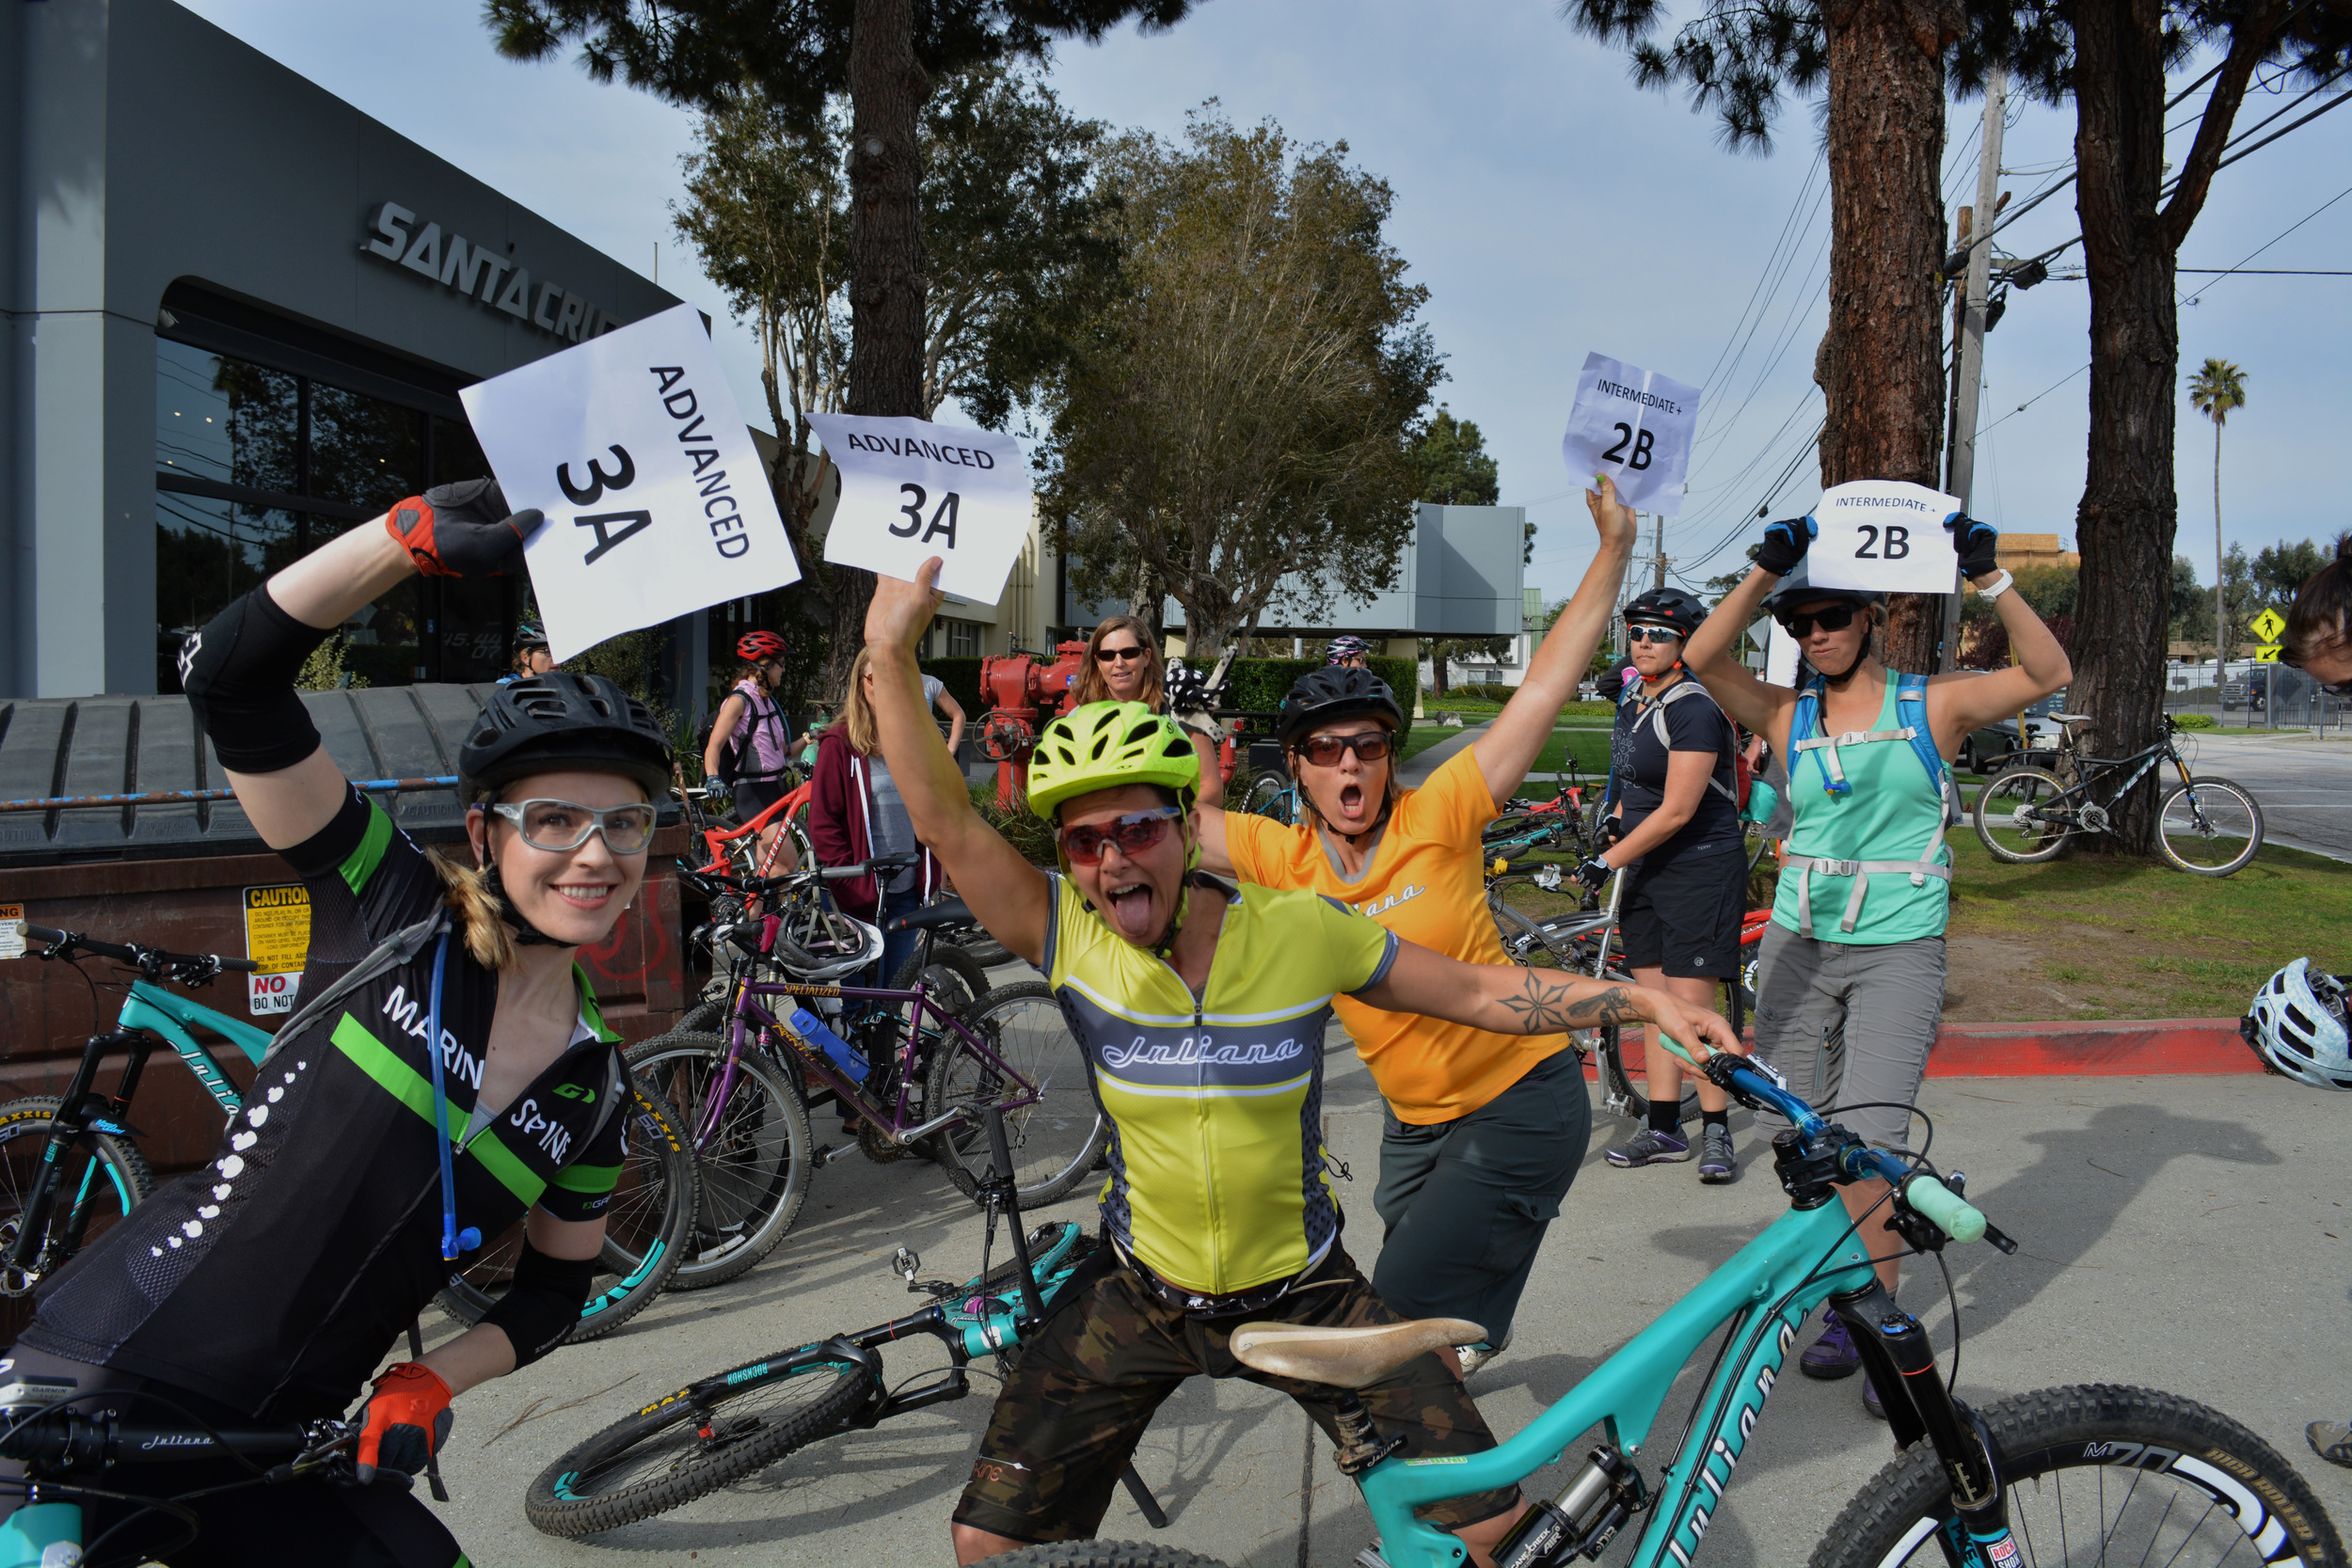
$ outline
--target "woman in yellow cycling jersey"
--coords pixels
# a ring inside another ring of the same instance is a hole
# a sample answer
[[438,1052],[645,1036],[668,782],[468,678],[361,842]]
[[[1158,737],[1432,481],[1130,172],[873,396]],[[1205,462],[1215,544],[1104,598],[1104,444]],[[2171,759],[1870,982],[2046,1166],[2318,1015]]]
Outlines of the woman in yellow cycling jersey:
[[[1508,962],[1485,901],[1481,831],[1522,784],[1609,625],[1635,540],[1635,520],[1606,479],[1586,498],[1600,537],[1595,562],[1531,661],[1522,685],[1487,729],[1416,789],[1396,784],[1393,745],[1404,714],[1387,686],[1364,669],[1327,668],[1302,678],[1285,700],[1279,736],[1312,820],[1295,828],[1239,814],[1202,811],[1204,864],[1272,887],[1311,889],[1372,917],[1403,938],[1474,964]],[[1387,1230],[1375,1287],[1405,1317],[1456,1317],[1486,1325],[1486,1340],[1459,1348],[1466,1374],[1501,1352],[1541,1241],[1588,1148],[1592,1113],[1580,1062],[1562,1033],[1522,1037],[1341,998],[1334,1005],[1390,1107],[1375,1204]]]

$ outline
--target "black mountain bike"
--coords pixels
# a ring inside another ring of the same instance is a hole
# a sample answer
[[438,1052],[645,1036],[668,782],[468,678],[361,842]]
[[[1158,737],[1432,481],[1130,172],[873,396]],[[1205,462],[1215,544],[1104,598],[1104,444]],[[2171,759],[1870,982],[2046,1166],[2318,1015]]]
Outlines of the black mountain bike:
[[2014,765],[1995,776],[1979,794],[1973,822],[1979,839],[1997,859],[2013,863],[2042,863],[2055,857],[2073,834],[2108,832],[2126,795],[2168,762],[2180,781],[2163,795],[2155,843],[2162,857],[2177,869],[2201,876],[2228,876],[2249,863],[2261,847],[2265,832],[2262,809],[2249,791],[2230,780],[2191,774],[2174,741],[2178,726],[2168,714],[2160,739],[2125,758],[2087,756],[2075,749],[2075,734],[2087,715],[2053,714],[2063,729],[2056,771],[2037,766]]

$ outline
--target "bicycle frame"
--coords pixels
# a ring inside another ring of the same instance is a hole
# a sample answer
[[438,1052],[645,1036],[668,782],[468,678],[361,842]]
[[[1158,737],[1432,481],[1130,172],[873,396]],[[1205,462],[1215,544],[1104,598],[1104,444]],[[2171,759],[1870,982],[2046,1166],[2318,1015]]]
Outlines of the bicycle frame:
[[[117,1039],[125,1032],[151,1031],[165,1039],[229,1116],[243,1108],[241,1098],[212,1053],[190,1031],[195,1025],[221,1034],[257,1067],[269,1049],[274,1037],[254,1025],[234,1019],[142,980],[135,981],[118,1018]],[[127,1101],[135,1084],[136,1066],[127,1072],[119,1097]]]
[[[1599,1423],[1608,1441],[1630,1456],[1644,1446],[1679,1370],[1720,1326],[1734,1323],[1728,1344],[1752,1344],[1746,1354],[1728,1354],[1706,1389],[1689,1439],[1661,1482],[1661,1497],[1630,1560],[1637,1568],[1690,1563],[1808,1312],[1832,1293],[1867,1289],[1873,1278],[1862,1242],[1841,1202],[1785,1214],[1514,1437],[1491,1450],[1464,1457],[1385,1460],[1359,1479],[1389,1568],[1451,1568],[1467,1560],[1459,1539],[1412,1516],[1415,1506],[1516,1483],[1560,1457],[1579,1434]],[[1759,1335],[1757,1314],[1770,1308]]]
[[[957,1018],[936,1006],[921,980],[911,990],[739,980],[726,1055],[717,1088],[709,1097],[701,1126],[695,1132],[695,1150],[699,1159],[717,1133],[738,1075],[738,1065],[750,1044],[750,1023],[772,1029],[795,1046],[799,1066],[835,1094],[844,1107],[855,1107],[898,1144],[906,1145],[969,1116],[960,1107],[930,1122],[909,1126],[907,1111],[917,1091],[910,1067],[925,1017],[935,1020],[954,1034],[961,1046],[1021,1089],[1020,1097],[998,1101],[1005,1111],[1038,1103],[1040,1092]],[[816,997],[914,1005],[914,1015],[899,1052],[901,1069],[896,1104],[884,1110],[834,1068],[825,1051],[805,1039],[756,999],[767,996]]]

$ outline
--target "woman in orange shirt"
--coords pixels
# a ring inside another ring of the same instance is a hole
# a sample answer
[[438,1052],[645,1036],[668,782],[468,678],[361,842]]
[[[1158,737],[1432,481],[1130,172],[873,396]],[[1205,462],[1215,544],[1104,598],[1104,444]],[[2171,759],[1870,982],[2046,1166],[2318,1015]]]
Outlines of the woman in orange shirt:
[[[1636,521],[1606,480],[1587,499],[1600,537],[1595,562],[1532,659],[1522,685],[1486,731],[1416,789],[1396,784],[1392,746],[1405,716],[1386,684],[1367,671],[1332,666],[1301,678],[1285,700],[1279,736],[1313,820],[1297,827],[1218,811],[1201,811],[1204,864],[1270,887],[1311,888],[1376,920],[1402,937],[1473,963],[1509,962],[1485,904],[1481,831],[1522,784],[1608,627],[1634,543]],[[1581,1066],[1565,1035],[1506,1037],[1415,1015],[1386,1012],[1342,997],[1333,1003],[1389,1105],[1375,1204],[1387,1232],[1374,1284],[1391,1307],[1406,1317],[1458,1316],[1484,1325],[1487,1339],[1460,1349],[1465,1374],[1501,1352],[1542,1238],[1588,1148],[1592,1111]]]

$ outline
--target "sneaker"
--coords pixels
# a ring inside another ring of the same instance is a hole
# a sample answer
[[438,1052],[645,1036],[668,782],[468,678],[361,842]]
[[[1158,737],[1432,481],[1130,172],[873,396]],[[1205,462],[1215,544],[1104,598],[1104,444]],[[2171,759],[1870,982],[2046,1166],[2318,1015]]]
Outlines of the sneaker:
[[1677,1133],[1662,1132],[1645,1125],[1620,1146],[1607,1149],[1604,1156],[1611,1164],[1627,1168],[1642,1166],[1656,1163],[1678,1163],[1691,1159],[1689,1141]]
[[1708,1125],[1703,1129],[1698,1171],[1701,1181],[1710,1184],[1727,1183],[1734,1179],[1736,1168],[1732,1140],[1727,1128]]
[[1872,1418],[1883,1421],[1888,1419],[1867,1374],[1866,1374],[1862,1389],[1863,1405],[1867,1414]]
[[1829,1314],[1824,1331],[1800,1356],[1800,1369],[1806,1376],[1825,1380],[1840,1379],[1854,1372],[1860,1365],[1859,1352],[1852,1342],[1844,1322],[1834,1314]]
[[2352,1423],[2334,1421],[2314,1421],[2307,1426],[2307,1439],[2319,1456],[2335,1465],[2352,1467]]
[[1461,1366],[1461,1376],[1466,1381],[1485,1366],[1492,1363],[1508,1350],[1511,1340],[1506,1337],[1501,1344],[1491,1344],[1485,1341],[1454,1347]]

